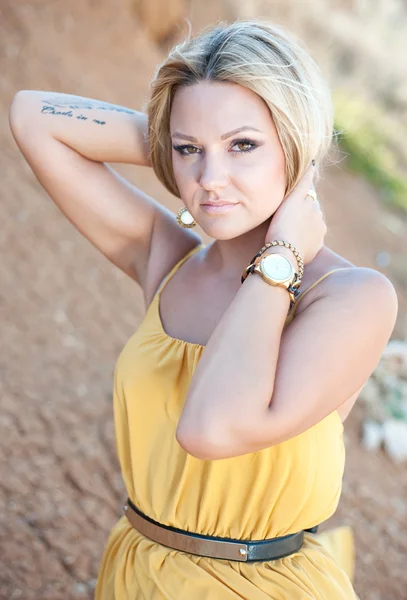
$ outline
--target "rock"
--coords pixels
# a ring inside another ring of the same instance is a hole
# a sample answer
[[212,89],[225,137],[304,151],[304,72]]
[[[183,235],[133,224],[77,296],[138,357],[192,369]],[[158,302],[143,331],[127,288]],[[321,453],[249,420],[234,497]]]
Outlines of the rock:
[[401,400],[400,408],[402,412],[403,413],[406,420],[407,420],[407,397],[404,397],[402,401]]
[[380,399],[380,393],[378,385],[371,377],[366,383],[362,389],[360,395],[360,399],[367,402],[378,402]]
[[76,582],[73,587],[73,590],[74,596],[79,596],[84,595],[88,592],[87,587],[85,584],[78,582]]
[[389,419],[383,424],[384,444],[385,449],[392,459],[397,462],[401,462],[407,460],[407,423],[393,419]]
[[84,344],[83,343],[83,342],[73,335],[72,334],[68,334],[62,337],[62,343],[65,347],[70,348],[82,348]]
[[383,386],[381,380],[379,383],[375,378],[370,378],[362,389],[359,397],[366,404],[365,417],[372,421],[383,422],[389,415],[385,405],[385,399],[386,395],[383,391]]
[[391,367],[391,371],[398,369],[399,374],[407,377],[407,345],[406,341],[398,340],[392,340],[388,342],[388,343],[382,354],[381,360],[387,364]]
[[[392,390],[398,390],[400,386],[400,380],[396,372],[391,370],[387,370],[387,372],[381,375],[380,381],[380,385],[390,394],[392,393]],[[395,362],[390,368],[394,367]]]
[[373,421],[364,421],[362,425],[362,444],[367,450],[371,451],[375,451],[379,449],[382,443],[384,436],[383,426]]
[[67,315],[65,310],[61,308],[59,308],[54,312],[54,316],[53,318],[56,323],[64,323],[68,321]]
[[84,383],[80,383],[76,388],[76,392],[78,397],[82,398],[82,397],[86,396],[88,389],[86,384]]
[[400,388],[401,396],[404,402],[407,402],[407,382],[405,381],[400,381]]

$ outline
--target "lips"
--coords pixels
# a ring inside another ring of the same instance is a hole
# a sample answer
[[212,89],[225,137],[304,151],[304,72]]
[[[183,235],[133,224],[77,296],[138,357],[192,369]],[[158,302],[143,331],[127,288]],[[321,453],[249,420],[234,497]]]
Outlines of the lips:
[[202,203],[202,205],[207,206],[214,206],[216,207],[221,206],[225,206],[234,205],[238,203],[234,203],[225,201],[220,201],[218,202],[208,202]]
[[217,214],[227,212],[235,207],[238,203],[223,203],[219,202],[217,203],[206,203],[201,205],[202,210],[208,213],[209,214]]
[[217,208],[222,207],[232,206],[235,204],[231,203],[218,203],[214,204],[210,203],[205,203],[201,205],[204,206]]

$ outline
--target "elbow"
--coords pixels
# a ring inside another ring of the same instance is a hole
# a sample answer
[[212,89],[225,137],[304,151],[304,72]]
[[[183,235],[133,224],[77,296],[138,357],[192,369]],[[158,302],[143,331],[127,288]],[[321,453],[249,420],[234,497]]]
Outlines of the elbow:
[[9,108],[9,126],[14,138],[19,145],[24,141],[25,143],[31,136],[32,132],[38,130],[38,114],[33,112],[35,96],[41,93],[29,90],[19,90],[14,96]]
[[26,90],[22,90],[16,93],[10,105],[9,112],[9,122],[10,128],[14,135],[21,129],[22,125],[21,125],[25,111],[24,112],[24,107],[26,104],[26,97],[29,92]]
[[199,423],[195,428],[180,421],[176,430],[176,439],[179,445],[190,455],[200,460],[218,460],[230,456],[225,437],[221,438],[213,431],[211,432]]
[[202,460],[210,460],[212,459],[208,451],[208,447],[203,438],[202,431],[193,431],[191,427],[187,427],[183,424],[179,424],[176,430],[176,439],[178,443],[183,449],[187,453],[196,458]]
[[216,427],[213,423],[211,427],[206,428],[199,424],[194,428],[186,426],[182,423],[178,425],[176,432],[176,439],[180,446],[190,455],[200,460],[220,460],[237,456],[244,454],[251,450],[244,440],[244,435],[234,434],[225,427],[223,428]]
[[179,419],[175,434],[178,444],[190,455],[201,460],[219,460],[238,456],[263,449],[262,438],[261,434],[265,419],[263,415],[255,417],[254,411],[236,414],[232,417],[230,413],[222,414],[205,411],[201,411],[199,415],[188,413],[184,411]]

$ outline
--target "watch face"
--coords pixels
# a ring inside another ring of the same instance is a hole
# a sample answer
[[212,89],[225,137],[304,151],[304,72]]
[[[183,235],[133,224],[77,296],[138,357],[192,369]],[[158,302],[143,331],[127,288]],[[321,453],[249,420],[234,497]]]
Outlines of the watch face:
[[290,261],[285,257],[281,255],[277,254],[270,254],[265,256],[261,262],[262,264],[262,269],[266,276],[278,281],[285,281],[291,277],[293,272],[293,267]]

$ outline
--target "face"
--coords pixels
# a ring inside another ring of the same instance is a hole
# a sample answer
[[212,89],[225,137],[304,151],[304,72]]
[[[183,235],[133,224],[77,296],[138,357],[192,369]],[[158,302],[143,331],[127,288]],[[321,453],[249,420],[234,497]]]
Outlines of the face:
[[[286,187],[285,168],[285,158],[270,111],[264,101],[253,92],[237,84],[220,82],[200,82],[191,86],[179,88],[175,94],[172,107],[170,123],[174,175],[184,204],[202,228],[210,237],[221,240],[232,239],[258,227],[271,217],[283,200]],[[216,207],[206,206],[208,202],[218,203]],[[231,203],[222,207],[223,203]]]

